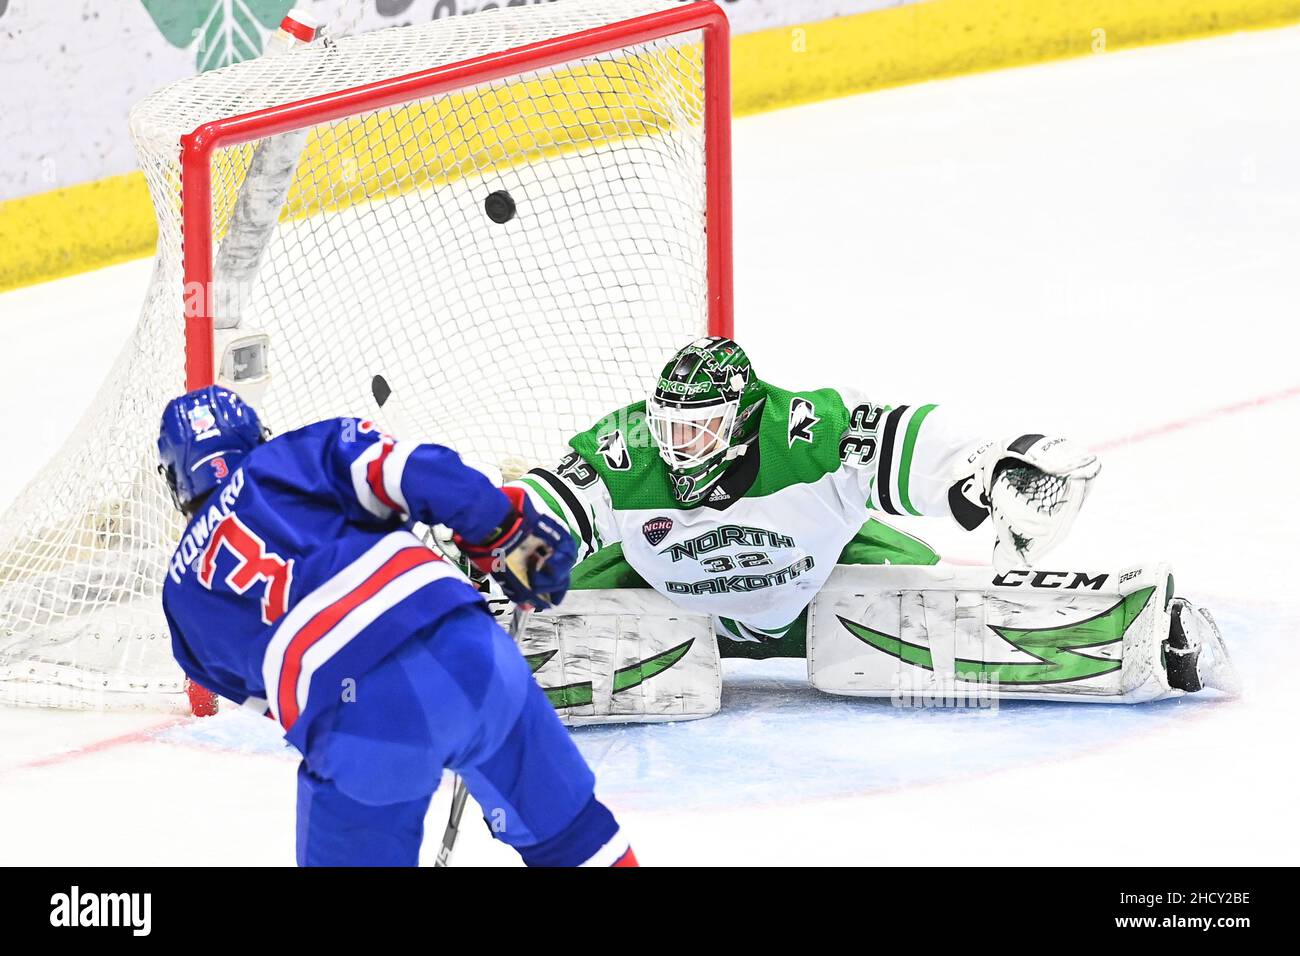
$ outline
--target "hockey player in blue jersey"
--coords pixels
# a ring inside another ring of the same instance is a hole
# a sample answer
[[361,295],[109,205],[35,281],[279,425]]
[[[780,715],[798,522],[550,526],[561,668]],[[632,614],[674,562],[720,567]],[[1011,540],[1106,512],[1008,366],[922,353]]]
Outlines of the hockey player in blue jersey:
[[416,865],[427,808],[445,767],[459,771],[497,837],[517,850],[528,865],[636,865],[610,811],[594,795],[594,778],[516,649],[466,578],[411,533],[412,521],[451,527],[464,554],[497,579],[510,599],[544,610],[563,599],[575,555],[570,535],[547,516],[538,516],[524,495],[501,490],[444,446],[397,441],[366,421],[346,418],[319,422],[270,439],[253,409],[228,390],[211,386],[172,400],[163,416],[158,444],[162,471],[188,524],[170,564],[162,598],[177,660],[191,679],[232,701],[273,715],[302,757],[298,773],[297,858],[300,865]]

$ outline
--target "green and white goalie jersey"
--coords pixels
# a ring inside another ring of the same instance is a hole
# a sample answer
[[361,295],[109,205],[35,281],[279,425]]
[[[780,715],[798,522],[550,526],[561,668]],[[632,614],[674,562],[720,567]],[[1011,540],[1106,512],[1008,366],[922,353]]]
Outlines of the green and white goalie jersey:
[[[535,506],[566,524],[580,549],[575,587],[601,586],[602,571],[626,563],[641,579],[685,610],[713,616],[719,633],[743,641],[778,640],[796,622],[838,564],[934,564],[939,558],[925,543],[872,519],[872,514],[953,517],[972,528],[987,514],[962,493],[961,474],[971,473],[977,442],[936,405],[881,405],[854,391],[830,388],[792,393],[755,380],[762,396],[755,436],[701,500],[687,507],[674,492],[674,473],[662,458],[648,426],[644,401],[617,411],[569,442],[573,450],[553,469],[535,468],[513,484],[525,488]],[[618,574],[603,577],[612,587]]]

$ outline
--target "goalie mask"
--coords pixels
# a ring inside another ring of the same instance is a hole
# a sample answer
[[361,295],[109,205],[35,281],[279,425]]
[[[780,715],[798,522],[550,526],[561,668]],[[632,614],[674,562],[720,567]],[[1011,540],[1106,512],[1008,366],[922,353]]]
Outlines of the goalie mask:
[[731,339],[711,337],[697,340],[676,353],[663,370],[647,403],[647,421],[661,456],[672,472],[674,497],[682,504],[697,504],[725,472],[730,462],[744,453],[756,435],[762,393],[745,352]]

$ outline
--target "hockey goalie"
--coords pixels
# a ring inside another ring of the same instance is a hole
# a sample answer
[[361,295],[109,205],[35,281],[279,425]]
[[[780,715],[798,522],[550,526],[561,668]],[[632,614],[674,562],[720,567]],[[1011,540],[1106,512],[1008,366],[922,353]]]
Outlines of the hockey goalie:
[[[540,684],[568,723],[675,720],[709,716],[721,707],[721,657],[806,657],[810,683],[827,693],[866,696],[942,695],[1137,703],[1211,688],[1235,694],[1238,682],[1210,612],[1174,595],[1169,567],[1158,563],[1126,568],[1057,569],[1041,561],[1069,531],[1101,466],[1097,458],[1063,438],[1025,432],[999,439],[969,434],[941,406],[884,406],[845,388],[790,392],[759,378],[738,343],[717,337],[695,340],[670,358],[647,400],[614,412],[570,441],[572,451],[553,468],[535,467],[515,481],[536,507],[568,526],[580,558],[566,607],[529,627],[522,648]],[[969,532],[993,526],[992,567],[947,567],[930,547],[871,515],[925,515],[955,521]]]

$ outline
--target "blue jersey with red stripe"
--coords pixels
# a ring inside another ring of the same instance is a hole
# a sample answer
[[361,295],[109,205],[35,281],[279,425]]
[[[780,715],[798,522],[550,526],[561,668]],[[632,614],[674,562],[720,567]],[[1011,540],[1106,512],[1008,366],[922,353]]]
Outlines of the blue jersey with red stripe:
[[463,464],[455,452],[437,445],[395,441],[366,420],[338,419],[313,424],[277,437],[253,450],[193,516],[172,558],[163,591],[163,606],[171,631],[175,656],[189,678],[238,703],[263,698],[294,744],[301,745],[314,713],[341,700],[349,685],[412,636],[436,625],[449,611],[483,599],[455,567],[424,546],[409,530],[413,521],[448,526],[470,541],[486,540],[511,509],[505,495],[480,472]]

